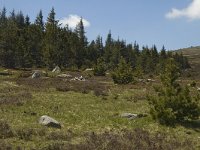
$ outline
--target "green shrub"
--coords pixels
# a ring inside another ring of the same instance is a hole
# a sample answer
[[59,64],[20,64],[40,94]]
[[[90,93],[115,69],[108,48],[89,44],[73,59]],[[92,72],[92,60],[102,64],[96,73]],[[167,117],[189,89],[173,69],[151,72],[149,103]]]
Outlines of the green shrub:
[[106,72],[106,65],[103,59],[101,58],[97,60],[97,62],[96,66],[95,66],[93,71],[95,76],[105,76]]
[[165,70],[161,77],[162,86],[155,88],[156,94],[156,96],[148,96],[148,99],[151,106],[151,110],[150,112],[154,119],[158,120],[161,124],[171,125],[175,125],[177,123],[183,122],[189,120],[198,119],[200,112],[199,100],[198,96],[194,98],[191,97],[188,87],[182,88],[176,81],[176,80],[180,75],[179,70],[175,64],[174,60],[170,59],[165,68]]
[[127,64],[124,58],[121,58],[117,68],[116,68],[112,74],[112,78],[114,82],[114,83],[121,84],[127,84],[133,81],[133,73],[131,65],[128,62]]

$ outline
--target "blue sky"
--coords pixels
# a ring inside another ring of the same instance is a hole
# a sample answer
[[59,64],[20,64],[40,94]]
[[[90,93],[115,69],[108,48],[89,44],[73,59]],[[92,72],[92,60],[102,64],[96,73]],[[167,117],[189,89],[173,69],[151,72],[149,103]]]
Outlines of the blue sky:
[[17,11],[22,10],[24,14],[28,14],[33,21],[41,8],[45,19],[53,6],[56,12],[56,18],[60,20],[71,22],[70,18],[75,20],[78,16],[82,16],[85,20],[87,36],[89,40],[96,39],[97,35],[102,35],[104,40],[109,30],[111,30],[113,37],[117,39],[118,37],[125,40],[129,43],[136,41],[141,45],[147,45],[151,46],[155,43],[160,49],[163,44],[168,49],[175,49],[187,47],[200,45],[200,0],[129,0],[60,0],[0,0],[0,7],[6,6],[8,14],[13,8]]

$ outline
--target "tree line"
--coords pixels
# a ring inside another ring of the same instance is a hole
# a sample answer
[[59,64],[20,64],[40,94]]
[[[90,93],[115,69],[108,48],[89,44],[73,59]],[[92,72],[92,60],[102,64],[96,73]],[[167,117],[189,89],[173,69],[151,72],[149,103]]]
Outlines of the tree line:
[[65,68],[78,68],[76,69],[92,67],[98,64],[99,60],[102,60],[106,65],[106,70],[113,70],[117,66],[122,56],[125,60],[127,64],[128,62],[134,70],[139,73],[155,73],[161,71],[168,58],[174,58],[177,64],[183,69],[188,68],[189,64],[187,58],[180,54],[169,51],[166,51],[164,45],[161,50],[157,49],[156,45],[151,46],[153,47],[144,46],[140,48],[139,44],[135,41],[134,44],[127,44],[126,41],[118,39],[114,40],[110,30],[104,43],[100,35],[94,40],[88,42],[85,32],[83,21],[81,19],[74,30],[69,28],[68,26],[62,27],[58,20],[56,20],[56,14],[54,8],[52,8],[45,22],[44,20],[42,10],[40,10],[36,17],[34,22],[30,22],[30,19],[28,15],[25,16],[21,11],[16,13],[14,9],[8,16],[5,7],[0,12],[0,66],[8,68],[26,68],[37,67],[35,68],[43,67],[52,68],[56,65]]

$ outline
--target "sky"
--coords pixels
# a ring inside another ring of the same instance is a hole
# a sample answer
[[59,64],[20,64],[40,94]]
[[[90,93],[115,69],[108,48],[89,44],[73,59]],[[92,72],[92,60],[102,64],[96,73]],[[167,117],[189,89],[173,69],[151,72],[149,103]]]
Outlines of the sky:
[[21,10],[26,16],[27,13],[33,22],[40,9],[43,11],[43,15],[45,19],[48,15],[52,7],[54,7],[56,14],[56,19],[58,19],[63,26],[67,24],[73,29],[82,16],[86,32],[86,35],[89,41],[95,40],[98,35],[102,35],[104,41],[110,29],[113,37],[113,38],[117,39],[119,38],[124,40],[128,43],[134,43],[135,40],[142,46],[148,45],[150,48],[154,43],[160,49],[164,44],[167,50],[173,50],[193,46],[200,46],[200,0],[0,0],[0,10],[5,6],[8,14],[14,9],[17,12]]

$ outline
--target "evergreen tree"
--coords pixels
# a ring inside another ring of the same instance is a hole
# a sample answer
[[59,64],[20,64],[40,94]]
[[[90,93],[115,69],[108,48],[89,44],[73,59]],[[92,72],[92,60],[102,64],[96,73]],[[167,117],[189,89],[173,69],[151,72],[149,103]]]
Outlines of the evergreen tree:
[[140,54],[139,47],[139,46],[135,40],[134,45],[134,51],[137,56]]
[[93,70],[95,76],[105,76],[106,72],[106,65],[103,59],[104,58],[99,58],[97,61],[97,63],[94,68],[94,72]]
[[143,47],[142,51],[139,50],[139,45],[135,41],[134,45],[125,43],[127,42],[118,38],[118,40],[114,40],[110,30],[105,41],[105,47],[103,44],[102,37],[98,36],[93,42],[93,40],[88,44],[82,17],[74,30],[69,29],[68,26],[61,28],[55,17],[56,14],[53,7],[49,14],[46,23],[44,25],[42,10],[38,13],[34,23],[31,23],[28,14],[25,18],[21,10],[16,14],[14,9],[7,18],[6,13],[6,8],[4,7],[0,13],[0,65],[7,67],[43,67],[45,66],[51,68],[55,65],[66,67],[80,68],[83,67],[91,67],[92,65],[97,63],[98,58],[103,57],[108,69],[111,70],[115,68],[119,62],[120,58],[123,57],[127,63],[131,65],[132,69],[141,70],[144,74],[155,73],[156,68],[159,70],[164,71],[163,69],[167,59],[173,57],[182,69],[190,67],[187,59],[181,54],[175,54],[169,51],[167,53],[164,46],[159,54],[155,45],[150,49],[147,47]]
[[25,25],[28,26],[31,24],[30,19],[28,15],[26,15],[25,20]]
[[44,60],[46,64],[49,68],[53,68],[54,65],[58,65],[59,59],[61,59],[57,56],[59,56],[58,44],[57,39],[58,41],[58,22],[55,18],[55,12],[53,7],[52,9],[48,16],[46,26],[46,30],[44,38],[44,49],[43,47],[44,55]]
[[105,51],[104,56],[106,63],[110,63],[110,59],[112,55],[112,51],[113,41],[111,32],[110,30],[107,36],[107,38],[105,44]]
[[127,84],[133,81],[134,80],[133,77],[133,71],[131,65],[126,63],[125,59],[121,57],[120,61],[117,68],[116,68],[112,74],[112,78],[114,82],[114,83],[121,84]]
[[43,17],[42,10],[40,10],[35,20],[35,24],[39,26],[40,27],[43,32],[44,30],[44,24]]
[[96,43],[96,47],[98,51],[98,57],[102,57],[104,54],[104,49],[102,39],[103,38],[99,35],[98,37],[97,35]]
[[165,68],[165,70],[161,77],[162,86],[155,88],[156,92],[157,92],[157,96],[153,97],[154,96],[149,96],[148,99],[151,107],[151,111],[150,112],[154,119],[158,120],[161,124],[172,125],[191,119],[198,119],[200,112],[199,100],[196,96],[196,98],[192,98],[190,95],[188,87],[182,88],[178,82],[176,81],[180,75],[180,73],[179,69],[175,63],[174,59],[170,58],[172,59],[169,59]]
[[87,39],[85,35],[85,31],[83,22],[82,18],[81,18],[79,23],[77,25],[75,29],[75,33],[76,33],[79,39],[79,41],[78,39],[79,43],[77,43],[78,49],[77,47],[75,54],[76,52],[76,57],[75,55],[76,59],[77,63],[76,63],[79,68],[84,64],[84,58],[86,57],[86,53],[87,43],[88,45]]

